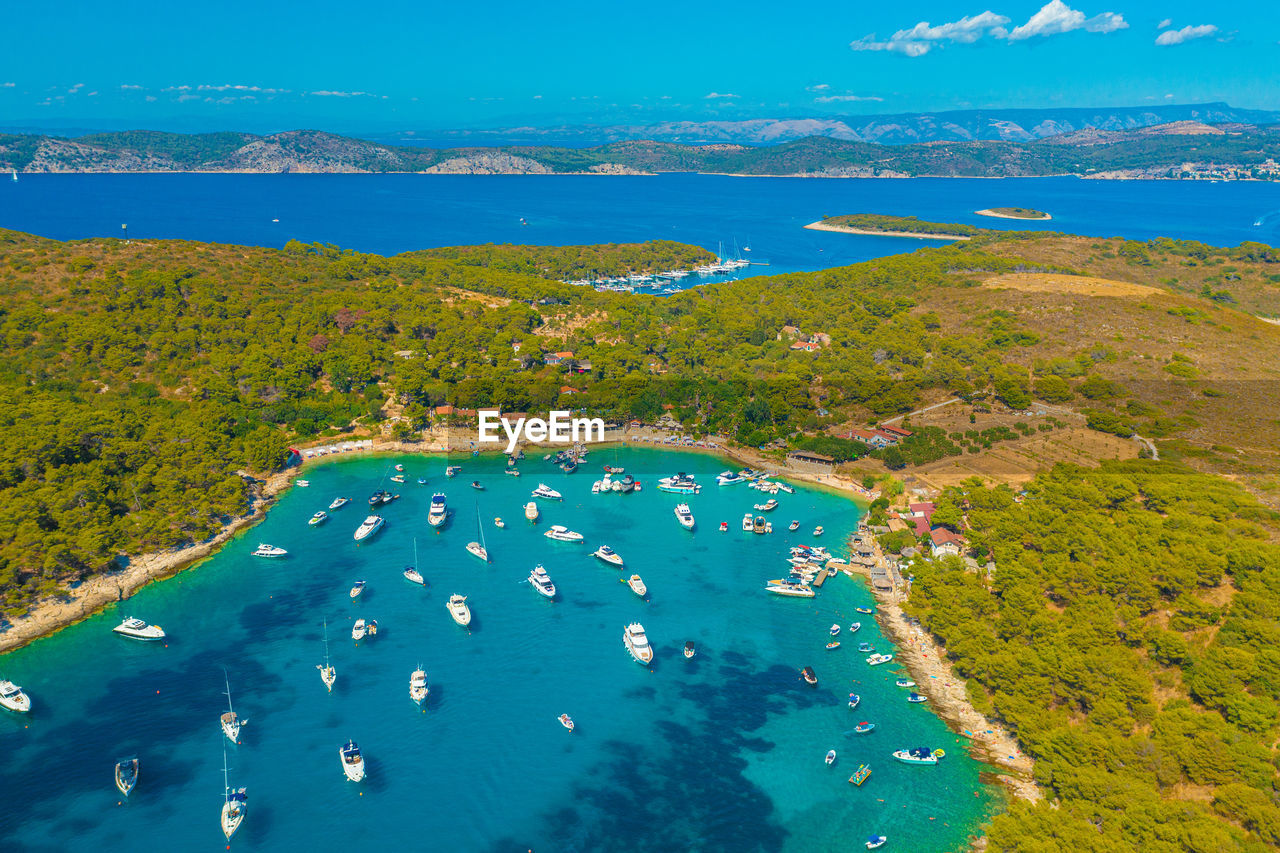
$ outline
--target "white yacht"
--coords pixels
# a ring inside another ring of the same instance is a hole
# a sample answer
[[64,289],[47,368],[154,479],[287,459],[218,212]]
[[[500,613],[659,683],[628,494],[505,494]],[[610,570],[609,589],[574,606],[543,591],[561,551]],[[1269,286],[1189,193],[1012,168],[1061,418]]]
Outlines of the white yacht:
[[286,556],[288,553],[286,549],[270,545],[262,542],[251,555],[256,557],[275,558]]
[[716,483],[721,486],[738,484],[747,481],[740,474],[730,471],[726,471],[716,476]]
[[701,487],[694,482],[694,475],[679,473],[671,477],[661,478],[658,482],[657,488],[661,491],[684,494],[695,494],[699,492]]
[[815,597],[815,591],[808,584],[786,581],[781,581],[768,584],[765,591],[781,596],[811,598]]
[[351,633],[352,639],[356,641],[365,638],[367,631],[367,625],[366,620],[362,618],[358,618],[354,623]]
[[328,514],[323,511],[317,511],[308,521],[309,526],[318,526],[328,520]]
[[465,547],[467,552],[486,563],[490,562],[489,557],[484,539],[482,526],[479,516],[477,506],[477,528],[479,541],[470,541]]
[[363,580],[357,580],[349,591],[349,598],[354,601],[362,595],[367,585],[367,581]]
[[771,511],[779,505],[777,500],[770,498],[766,503],[752,505],[755,511],[762,512],[766,512]]
[[939,750],[932,750],[926,747],[917,747],[908,749],[900,749],[892,753],[892,757],[904,763],[912,764],[937,765],[939,757]]
[[619,568],[624,567],[624,561],[612,548],[607,545],[602,545],[592,554],[602,561]]
[[537,565],[528,578],[528,582],[542,595],[548,598],[554,598],[556,595],[556,588],[545,569],[542,565]]
[[325,664],[317,666],[328,692],[332,692],[333,686],[336,680],[336,670],[330,663],[327,636],[327,619],[324,624]]
[[381,516],[375,515],[369,515],[357,529],[353,535],[354,541],[359,542],[366,540],[380,530],[384,524],[384,520]]
[[147,641],[156,641],[164,639],[166,635],[162,628],[157,625],[151,625],[140,619],[131,617],[125,619],[121,624],[113,628],[114,632],[130,638]]
[[247,803],[246,788],[232,789],[229,784],[227,773],[226,756],[224,747],[224,803],[221,809],[221,825],[225,838],[229,841],[238,829],[245,816]]
[[426,585],[423,577],[414,567],[410,566],[405,568],[403,575],[405,579],[418,585]]
[[471,620],[471,613],[466,601],[466,597],[458,594],[454,594],[448,599],[447,606],[451,616],[457,624],[464,627],[468,626]]
[[224,669],[224,681],[226,685],[225,693],[228,697],[228,711],[223,713],[220,717],[221,728],[226,737],[234,744],[238,743],[238,737],[242,722],[236,713],[232,704],[228,678]]
[[429,525],[435,527],[439,527],[443,525],[447,519],[448,513],[446,502],[446,496],[442,493],[437,493],[432,496],[427,519]]
[[875,666],[890,662],[893,660],[893,654],[882,654],[876,653],[866,658],[867,665]]
[[745,532],[753,532],[754,528],[752,513],[748,512],[744,516],[742,524],[742,530]]
[[634,660],[643,665],[649,665],[653,660],[654,654],[648,640],[643,626],[637,622],[625,626],[623,639],[625,645]]
[[674,513],[682,527],[688,530],[692,530],[695,525],[695,520],[690,508],[687,504],[681,503],[675,507]]
[[426,702],[429,692],[426,672],[420,666],[411,675],[409,685],[409,693],[410,697],[417,705],[421,706]]
[[527,520],[532,522],[536,522],[541,514],[536,503],[530,500],[524,507],[524,514]]
[[640,576],[633,573],[627,581],[628,587],[637,595],[643,598],[647,595],[647,588]]
[[536,498],[542,498],[552,500],[560,500],[564,499],[561,493],[545,485],[540,483],[537,488],[532,491],[532,496]]
[[344,506],[350,502],[350,498],[344,497],[339,497],[332,501],[328,508],[330,511],[334,511]]
[[19,713],[26,713],[30,711],[31,703],[29,698],[20,687],[8,680],[0,680],[0,707]]
[[574,543],[581,543],[584,539],[583,535],[567,528],[561,525],[554,525],[545,532],[544,536],[559,541]]
[[348,740],[339,750],[341,761],[345,775],[350,781],[359,782],[365,778],[365,764],[358,745],[352,740]]

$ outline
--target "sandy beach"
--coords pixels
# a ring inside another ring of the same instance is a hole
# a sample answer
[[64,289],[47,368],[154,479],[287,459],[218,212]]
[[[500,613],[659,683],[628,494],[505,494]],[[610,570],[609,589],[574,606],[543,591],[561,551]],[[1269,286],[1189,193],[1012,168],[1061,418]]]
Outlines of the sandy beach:
[[1047,213],[1043,213],[1043,215],[1030,217],[1007,214],[998,212],[992,209],[975,210],[974,214],[995,218],[1029,221],[1048,221],[1052,219],[1051,215]]
[[895,231],[862,229],[844,226],[829,225],[819,221],[802,226],[807,229],[867,236],[898,237],[904,238],[951,241],[966,241],[972,239],[968,236]]

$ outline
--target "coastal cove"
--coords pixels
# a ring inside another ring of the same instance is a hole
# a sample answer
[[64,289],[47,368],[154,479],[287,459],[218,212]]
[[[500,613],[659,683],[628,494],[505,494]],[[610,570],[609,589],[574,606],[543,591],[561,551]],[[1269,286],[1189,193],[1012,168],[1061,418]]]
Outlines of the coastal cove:
[[[783,572],[787,545],[812,541],[840,553],[861,512],[843,496],[800,486],[774,513],[775,527],[799,518],[802,530],[751,537],[736,525],[760,494],[743,486],[715,487],[713,475],[727,464],[714,454],[600,447],[576,475],[566,476],[531,452],[519,477],[501,476],[501,457],[452,454],[462,473],[447,480],[444,456],[361,456],[305,466],[309,487],[287,489],[249,534],[237,536],[196,569],[147,586],[126,602],[3,658],[6,674],[26,686],[37,706],[27,718],[0,717],[0,733],[19,765],[45,768],[0,816],[0,828],[40,851],[162,837],[177,850],[216,842],[222,667],[226,667],[245,729],[230,757],[233,782],[249,787],[250,815],[235,842],[242,850],[321,845],[334,833],[378,832],[381,839],[411,845],[423,837],[457,849],[603,849],[625,837],[635,849],[809,850],[848,846],[872,832],[885,832],[900,850],[956,850],[1001,803],[1004,794],[977,779],[987,767],[967,757],[963,743],[925,706],[906,704],[897,666],[868,668],[855,648],[860,640],[890,651],[875,619],[853,611],[872,602],[863,581],[835,575],[810,602],[767,596],[762,581]],[[601,464],[622,464],[647,485],[679,469],[696,474],[703,492],[687,499],[649,489],[629,495],[590,495]],[[384,509],[388,529],[358,548],[350,540],[367,496],[398,461],[407,469],[401,498]],[[650,587],[649,602],[639,601],[589,550],[609,542]],[[651,674],[629,660],[618,635],[628,620],[643,620],[658,654]],[[371,767],[362,793],[342,779],[335,752],[349,736],[359,740]],[[167,645],[131,644],[108,633],[127,614],[165,626]],[[110,786],[110,763],[135,752],[142,762],[141,783],[125,807]],[[888,758],[893,749],[927,744],[948,751],[937,767],[909,767]],[[532,529],[519,510],[539,481],[564,492],[565,501],[541,503],[542,522]],[[431,699],[423,714],[406,697],[407,674],[420,662],[430,675]],[[450,622],[443,601],[453,591],[468,595],[475,617],[470,635]],[[338,684],[328,696],[313,667],[323,658],[321,620],[326,618]],[[540,600],[523,578],[540,561],[560,587],[559,601]],[[453,517],[439,533],[422,522],[434,491],[446,491]],[[487,567],[462,550],[480,518],[493,563]],[[348,633],[356,615],[379,620],[380,636],[353,646]],[[585,533],[586,546],[551,542],[540,534],[553,522]],[[670,509],[683,498],[699,517],[694,533],[678,529]],[[305,520],[340,494],[354,499],[318,528]],[[286,547],[290,556],[273,562],[248,556],[258,540]],[[426,589],[404,582],[399,570],[414,562],[414,538]],[[871,763],[874,775],[859,789],[844,781],[861,760]],[[353,606],[346,591],[356,577],[369,580],[364,600]],[[824,650],[833,621],[846,627],[841,649]],[[813,665],[822,680],[815,690],[797,679],[800,666]],[[689,638],[698,642],[698,657],[684,661],[678,649]],[[73,825],[44,819],[55,812],[87,816]],[[569,712],[579,727],[568,735],[554,717]],[[864,718],[879,725],[870,736],[850,732]],[[844,706],[850,689],[863,696],[857,711]],[[840,753],[834,768],[821,761],[829,747]],[[100,673],[93,680],[69,677],[80,668]]]

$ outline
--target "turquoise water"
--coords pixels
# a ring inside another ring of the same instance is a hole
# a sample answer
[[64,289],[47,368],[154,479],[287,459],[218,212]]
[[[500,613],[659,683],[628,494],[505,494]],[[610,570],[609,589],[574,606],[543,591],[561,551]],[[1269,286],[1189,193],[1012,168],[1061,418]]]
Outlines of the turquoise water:
[[[837,576],[811,601],[780,599],[763,593],[763,582],[782,573],[789,545],[814,540],[838,553],[860,510],[844,497],[811,488],[780,496],[773,536],[742,533],[740,518],[762,496],[744,486],[715,487],[713,475],[730,464],[709,456],[631,449],[597,451],[571,476],[532,456],[521,463],[523,477],[502,476],[502,458],[451,457],[464,471],[446,480],[443,457],[348,459],[308,469],[311,487],[291,489],[257,526],[200,567],[154,585],[94,618],[0,659],[0,672],[26,687],[36,708],[28,717],[0,714],[0,744],[10,776],[0,808],[0,833],[27,851],[153,847],[166,850],[221,850],[223,667],[228,671],[237,710],[248,722],[228,755],[234,785],[248,787],[249,814],[231,846],[244,850],[341,850],[356,843],[412,849],[507,850],[851,850],[873,831],[890,836],[889,850],[954,850],[1001,801],[977,780],[982,769],[926,706],[907,704],[894,666],[866,667],[858,640],[889,648],[872,619],[853,612],[871,599],[861,582]],[[384,508],[385,530],[357,548],[350,535],[366,513],[365,500],[397,460],[407,467],[402,499]],[[703,492],[688,499],[699,523],[692,534],[679,528],[671,511],[682,498],[653,490],[656,478],[680,470],[697,473]],[[649,602],[641,601],[590,553],[601,542],[612,545],[649,586]],[[648,487],[640,493],[592,496],[589,488],[604,463],[625,465]],[[621,642],[623,625],[642,620],[657,653],[651,671],[632,662]],[[110,634],[126,614],[165,626],[168,645],[136,643]],[[362,786],[345,781],[336,752],[348,737],[362,745],[370,774]],[[134,753],[142,762],[138,788],[124,805],[111,780],[113,761]],[[894,748],[921,745],[948,749],[938,767],[910,767],[891,760]],[[541,523],[526,523],[521,509],[539,480],[565,493],[564,503],[540,501]],[[427,503],[435,490],[446,491],[454,515],[440,532],[425,525]],[[452,623],[444,604],[453,591],[468,595],[474,618],[470,633]],[[337,686],[327,695],[315,667],[323,659],[322,620],[327,618]],[[408,699],[408,677],[421,662],[432,688],[425,713]],[[552,603],[523,581],[537,562],[546,566],[560,593]],[[477,507],[493,562],[485,566],[463,550],[476,535]],[[552,542],[541,533],[554,522],[584,533],[586,545]],[[378,619],[380,636],[354,644],[349,627],[356,616]],[[306,519],[341,494],[355,499],[318,528]],[[273,562],[248,556],[260,541],[286,547],[290,556]],[[426,589],[402,580],[416,541]],[[862,760],[874,773],[860,789],[845,781]],[[840,650],[824,650],[833,621],[845,626]],[[816,690],[797,679],[801,666],[813,665],[821,680]],[[352,604],[347,591],[356,578],[369,581],[362,602]],[[860,719],[879,724],[871,735],[852,734]],[[578,723],[570,735],[555,720],[564,711]],[[700,649],[691,662],[680,653],[688,638]],[[864,697],[857,711],[845,707],[850,690]],[[781,530],[793,517],[803,524],[795,535]],[[840,753],[834,768],[823,763],[829,747]],[[807,535],[819,523],[827,529],[821,541]],[[865,627],[852,637],[846,627],[857,618]]]

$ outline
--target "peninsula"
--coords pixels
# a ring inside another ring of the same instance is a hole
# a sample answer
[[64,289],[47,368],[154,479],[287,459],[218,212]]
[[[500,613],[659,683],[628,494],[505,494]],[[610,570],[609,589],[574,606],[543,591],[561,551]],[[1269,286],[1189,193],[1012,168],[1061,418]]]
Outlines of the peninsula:
[[936,240],[966,241],[983,231],[969,225],[931,223],[912,216],[894,216],[870,214],[853,214],[827,217],[804,226],[808,229],[868,236],[881,236]]
[[996,218],[1027,220],[1051,220],[1052,216],[1045,212],[1027,208],[1015,207],[998,207],[974,211],[978,215]]

